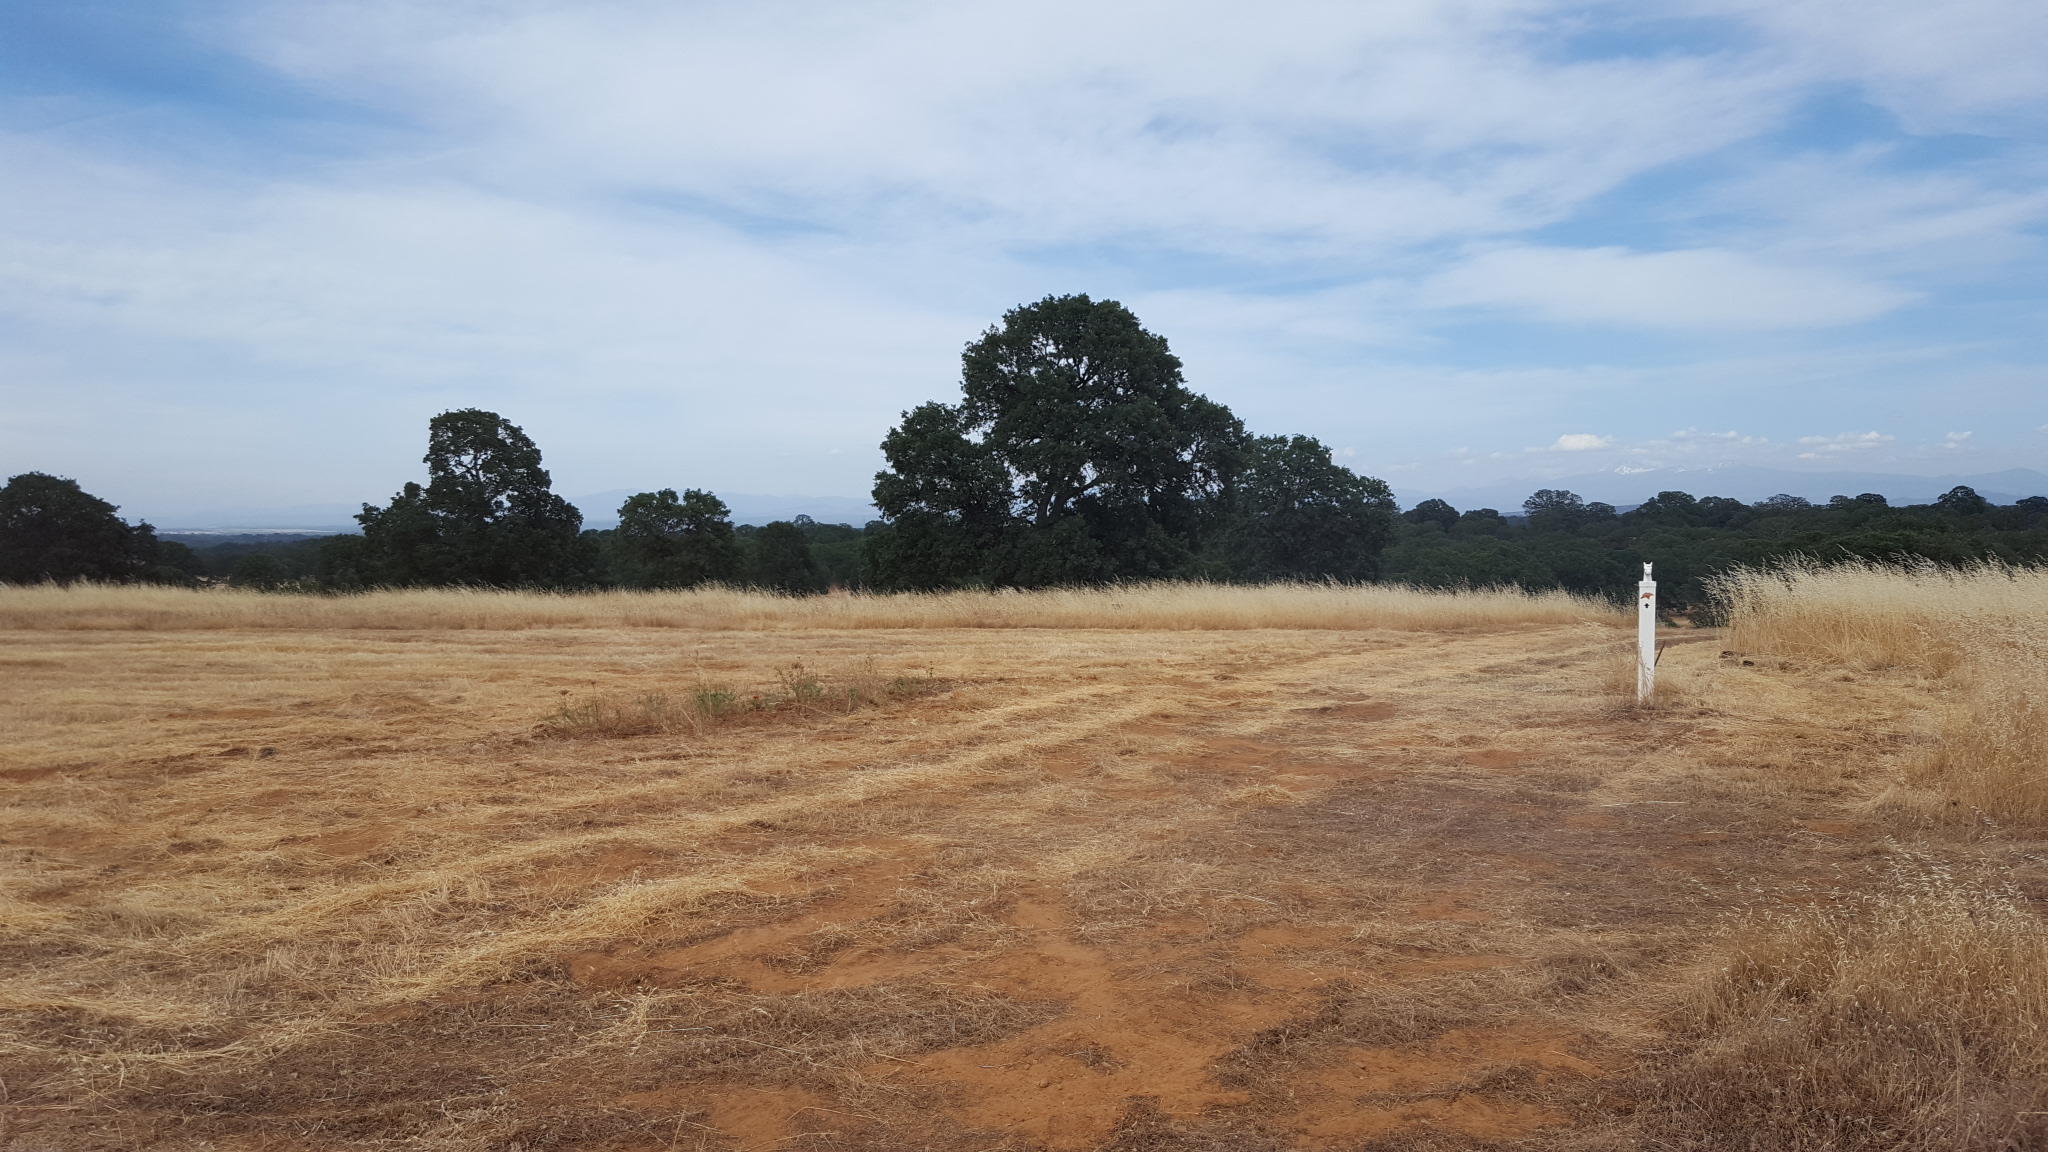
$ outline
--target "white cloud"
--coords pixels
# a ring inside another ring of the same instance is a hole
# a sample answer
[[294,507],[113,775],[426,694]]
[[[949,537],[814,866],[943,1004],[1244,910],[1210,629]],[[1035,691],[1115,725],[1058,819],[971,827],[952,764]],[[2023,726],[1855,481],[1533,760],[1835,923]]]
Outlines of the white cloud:
[[1569,248],[1522,246],[1483,251],[1425,283],[1424,301],[1441,307],[1486,306],[1516,309],[1550,321],[1680,330],[1770,330],[1836,326],[1872,319],[1912,301],[1911,293],[1819,268],[1774,265],[1735,252],[1711,249],[1635,253],[1618,247]]
[[1588,433],[1569,433],[1560,435],[1549,447],[1549,451],[1566,452],[1575,452],[1597,450],[1610,447],[1614,442],[1612,437],[1603,435]]
[[1897,437],[1872,430],[1860,433],[1844,433],[1832,435],[1810,435],[1798,437],[1797,444],[1807,450],[1798,454],[1799,459],[1817,460],[1844,453],[1859,452],[1881,448],[1894,442]]
[[1798,443],[1802,445],[1818,446],[1830,449],[1851,449],[1877,446],[1895,440],[1893,435],[1873,431],[1858,433],[1843,433],[1830,436],[1812,435],[1798,437]]
[[1943,437],[1942,447],[1949,449],[1959,449],[1975,434],[1969,430],[1962,432],[1949,432]]
[[1651,441],[1655,445],[1677,447],[1690,450],[1706,445],[1715,446],[1758,446],[1772,443],[1768,437],[1744,434],[1733,430],[1718,432],[1704,431],[1690,427],[1672,433],[1662,441]]

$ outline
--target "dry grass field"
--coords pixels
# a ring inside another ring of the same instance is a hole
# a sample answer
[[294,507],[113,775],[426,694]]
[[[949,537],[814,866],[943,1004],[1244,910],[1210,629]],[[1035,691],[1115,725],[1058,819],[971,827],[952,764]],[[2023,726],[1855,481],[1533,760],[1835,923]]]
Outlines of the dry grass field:
[[1580,601],[1369,590],[1160,588],[1033,596],[777,599],[739,593],[581,598],[426,592],[329,600],[133,590],[0,589],[0,881],[0,1149],[314,1150],[1223,1149],[2022,1148],[2048,1143],[2048,965],[2039,763],[2022,747],[1994,779],[2035,798],[1987,807],[1981,765],[2040,735],[2039,652],[1837,649],[1768,623],[1793,617],[1773,591],[1846,578],[1809,571],[1731,587],[1735,631],[1672,631],[1655,708],[1628,704],[1627,617]]

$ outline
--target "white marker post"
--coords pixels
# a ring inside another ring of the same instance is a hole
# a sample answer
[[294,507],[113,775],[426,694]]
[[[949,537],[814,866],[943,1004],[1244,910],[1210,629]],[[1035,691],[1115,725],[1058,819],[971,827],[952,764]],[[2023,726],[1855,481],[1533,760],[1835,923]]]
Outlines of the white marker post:
[[1637,699],[1639,703],[1649,703],[1654,693],[1656,657],[1656,584],[1652,577],[1652,565],[1644,562],[1642,579],[1639,585],[1638,654]]

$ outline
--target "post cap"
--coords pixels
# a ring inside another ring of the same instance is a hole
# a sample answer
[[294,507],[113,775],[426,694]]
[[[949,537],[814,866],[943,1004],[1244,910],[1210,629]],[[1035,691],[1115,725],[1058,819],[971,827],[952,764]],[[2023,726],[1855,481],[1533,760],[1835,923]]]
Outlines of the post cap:
[[1643,578],[1647,580],[1651,578],[1653,564],[1647,561],[1643,565]]

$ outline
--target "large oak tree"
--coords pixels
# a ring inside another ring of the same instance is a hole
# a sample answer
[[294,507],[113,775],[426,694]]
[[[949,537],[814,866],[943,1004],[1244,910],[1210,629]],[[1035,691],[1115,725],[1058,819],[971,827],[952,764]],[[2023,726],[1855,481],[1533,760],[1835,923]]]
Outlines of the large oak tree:
[[594,565],[591,545],[580,539],[581,513],[553,491],[538,448],[522,429],[493,412],[464,408],[439,414],[429,421],[428,484],[408,483],[383,509],[366,504],[357,518],[363,527],[365,559],[372,582],[388,585],[479,585],[503,587],[568,587],[589,583]]
[[876,477],[874,500],[889,522],[870,552],[870,577],[889,587],[927,587],[971,583],[1035,586],[1169,576],[1188,572],[1247,448],[1245,429],[1228,409],[1190,390],[1165,339],[1149,331],[1119,302],[1058,295],[1015,308],[964,350],[961,397],[957,404],[930,403],[909,412],[882,444],[889,468]]

